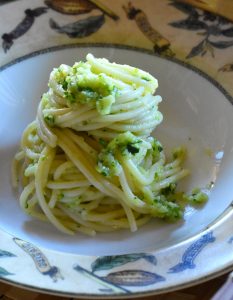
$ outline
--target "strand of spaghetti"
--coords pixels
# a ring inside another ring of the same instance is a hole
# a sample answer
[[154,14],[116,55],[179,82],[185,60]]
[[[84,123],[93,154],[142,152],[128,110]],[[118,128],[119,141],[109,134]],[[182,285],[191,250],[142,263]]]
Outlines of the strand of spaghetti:
[[109,204],[105,202],[105,205],[103,202],[103,197],[100,201],[100,204],[98,208],[95,212],[99,214],[100,213],[104,213],[114,211],[122,208],[120,204],[119,205],[119,201],[118,203],[113,205],[114,204]]
[[162,161],[161,163],[160,161],[154,164],[147,173],[146,176],[143,174],[133,162],[131,159],[126,160],[123,156],[121,160],[123,164],[131,173],[132,174],[134,174],[134,180],[136,180],[138,184],[143,185],[147,185],[151,184],[154,180],[154,177],[155,173],[161,165]]
[[97,151],[90,146],[85,142],[83,137],[75,134],[72,131],[68,130],[67,131],[67,136],[74,141],[74,143],[78,145],[82,150],[90,155],[92,159],[93,163],[96,163],[97,157]]
[[[46,182],[48,176],[48,172],[44,173],[46,168],[48,171],[48,166],[50,166],[53,159],[55,155],[55,150],[49,146],[45,146],[45,147],[42,152],[42,156],[40,158],[38,162],[38,167],[37,171],[35,175],[35,183],[36,193],[38,200],[40,206],[43,211],[52,224],[61,231],[68,234],[74,234],[72,233],[74,232],[67,228],[60,222],[58,220],[53,214],[50,209],[47,203],[46,202],[44,195],[44,187],[43,182]],[[44,178],[44,180],[41,179]]]
[[116,137],[118,134],[117,132],[111,131],[104,129],[102,130],[91,130],[90,129],[89,134],[94,137],[101,138],[105,139],[110,140]]
[[157,121],[161,122],[163,118],[162,114],[158,111],[154,111],[148,110],[139,115],[135,116],[135,118],[131,120],[127,120],[127,122],[122,121],[124,122],[121,123],[128,125],[126,124],[135,125],[143,124],[143,122],[150,122],[152,121],[159,122]]
[[21,208],[25,211],[27,211],[27,202],[28,198],[32,192],[33,192],[35,188],[35,184],[34,181],[32,181],[25,187],[24,188],[20,196],[19,201]]
[[38,135],[42,141],[46,144],[50,145],[50,142],[48,137],[46,136],[42,130],[41,125],[40,127],[40,123],[37,118],[37,123],[38,123],[37,127],[37,131]]
[[78,181],[82,180],[80,181],[86,180],[86,179],[83,174],[76,169],[77,170],[73,173],[69,173],[63,174],[62,179],[64,181]]
[[130,225],[132,231],[135,231],[136,225],[134,217],[132,212],[127,206],[124,201],[124,196],[121,190],[102,178],[98,172],[94,169],[92,165],[90,167],[89,162],[86,158],[78,148],[79,147],[74,147],[73,143],[67,138],[65,132],[67,132],[67,128],[66,130],[55,131],[58,137],[58,145],[62,148],[69,158],[91,183],[93,185],[99,190],[105,194],[113,197],[117,196],[127,215]]
[[145,186],[143,187],[142,188],[142,192],[144,196],[144,200],[146,204],[147,203],[149,205],[153,205],[153,200],[155,196],[151,190],[149,186]]
[[[57,207],[56,207],[52,209],[51,210],[54,215],[54,216],[59,217],[57,218],[61,220],[60,221],[68,223],[68,222],[72,222],[72,220],[70,220],[70,219],[62,210]],[[65,226],[65,223],[64,224]]]
[[33,160],[38,159],[39,159],[40,155],[40,153],[37,153],[28,148],[26,148],[25,151],[26,156],[31,159]]
[[124,170],[126,179],[128,183],[128,185],[130,189],[130,190],[134,191],[135,194],[138,190],[139,192],[139,187],[137,183],[134,179],[134,177],[133,173],[129,172],[122,164],[122,166]]
[[[88,120],[90,121],[84,122],[86,123],[85,126],[82,124],[76,124],[69,127],[73,129],[76,131],[82,132],[83,131],[89,131],[93,130],[102,129],[102,130],[108,127],[109,123],[110,122],[96,123],[92,123],[91,124],[92,120]],[[90,122],[90,124],[88,124],[89,122]]]
[[68,189],[78,187],[86,187],[90,185],[90,184],[88,180],[84,180],[80,181],[72,181],[68,182],[60,181],[48,181],[47,183],[47,187],[51,189]]
[[19,161],[23,159],[25,157],[25,153],[22,149],[22,151],[17,152],[14,158],[15,158],[15,160]]
[[60,96],[62,99],[64,96],[64,91],[61,85],[57,83],[54,77],[55,77],[54,75],[56,71],[57,70],[53,70],[50,75],[49,82],[49,87],[53,90],[53,94]]
[[77,228],[77,224],[70,218],[69,217],[69,221],[64,219],[63,221],[62,219],[62,221],[66,227],[74,233],[76,233],[78,231]]
[[37,163],[34,163],[36,164],[30,165],[26,168],[25,167],[24,175],[27,177],[34,175],[37,169]]
[[25,129],[22,136],[21,141],[21,148],[24,149],[27,147],[28,147],[31,145],[27,142],[29,142],[28,137],[31,132],[36,129],[36,123],[37,125],[36,121],[34,121],[30,123]]
[[[70,127],[76,124],[80,124],[83,125],[82,123],[83,121],[86,122],[89,120],[91,120],[97,118],[99,115],[98,111],[97,113],[93,108],[93,110],[89,110],[73,119],[69,121],[65,122],[61,124],[62,126],[60,127]],[[85,126],[83,126],[83,130],[85,130]]]
[[[127,229],[129,228],[129,224],[127,219],[123,218],[119,219],[116,220],[114,219],[110,220],[105,220],[106,227],[107,226],[112,226],[116,228],[116,229],[118,228]],[[138,223],[137,226],[138,228]]]
[[71,161],[67,161],[59,165],[55,171],[53,172],[53,176],[54,180],[56,180],[60,178],[63,172],[64,173],[67,169],[75,167],[74,166],[74,165]]
[[168,170],[164,170],[160,175],[160,178],[161,180],[171,176],[172,175],[176,174],[177,173],[181,170],[181,167],[179,166],[177,167],[175,167]]
[[49,222],[49,221],[45,215],[44,214],[34,210],[28,210],[27,213],[32,217],[38,218],[37,219],[42,221],[45,222]]
[[68,198],[64,196],[64,198],[63,196],[60,200],[59,198],[59,203],[68,204],[74,205],[75,202],[76,205],[80,205],[80,201],[73,197],[71,199],[70,197]]
[[[151,160],[149,171],[149,173],[151,173],[155,175],[154,171],[156,172],[159,165],[162,166],[165,164],[165,155],[163,149],[160,153],[159,151],[158,161],[157,162],[153,164],[153,160],[151,156]],[[144,169],[145,169],[149,168],[145,166]],[[152,157],[153,155],[151,154]]]
[[89,54],[88,54],[86,58],[92,67],[92,69],[95,73],[96,70],[98,73],[104,73],[111,76],[112,77],[122,80],[122,81],[130,84],[134,83],[138,85],[139,86],[143,86],[147,88],[151,91],[151,86],[150,82],[147,81],[135,76],[133,76],[126,72],[124,72],[121,70],[114,69],[112,66],[115,64],[107,65],[105,61],[100,59],[95,59],[93,55]]
[[[154,116],[155,117],[151,120],[145,120],[145,123],[143,123],[144,121],[141,123],[137,121],[136,120],[135,124],[127,124],[123,126],[122,127],[124,131],[131,131],[132,128],[132,133],[135,132],[146,132],[144,131],[152,132],[155,125],[156,127],[161,121],[161,119]],[[114,130],[119,129],[121,129],[120,126],[115,128],[111,126],[109,126],[109,128]],[[149,135],[145,136],[148,137],[148,136]]]
[[26,167],[26,159],[21,166],[19,170],[19,178],[21,178],[22,184],[23,187],[27,185],[29,182],[29,181],[28,177],[25,176],[24,171]]
[[69,111],[69,112],[62,115],[57,116],[56,119],[56,124],[59,125],[67,122],[68,124],[74,120],[79,116],[84,113],[91,110],[91,107],[90,107],[83,105],[84,106],[79,105],[75,110]]
[[96,232],[92,229],[79,225],[80,226],[76,226],[76,231],[77,231],[90,236],[93,237],[96,235]]
[[132,91],[134,90],[131,85],[124,82],[116,78],[114,78],[110,76],[109,76],[106,74],[104,74],[105,78],[107,78],[107,80],[108,80],[121,91],[122,91],[125,90],[123,91],[129,90],[127,91]]
[[56,94],[56,93],[51,87],[48,92],[48,98],[49,102],[54,104],[56,105],[63,106],[64,108],[64,105],[66,109],[68,109],[72,110],[72,108],[71,107],[67,107],[66,103],[66,99],[64,99],[64,91],[62,91],[62,95]]
[[127,123],[124,120],[123,123],[125,124],[132,124],[132,125],[136,124],[141,123],[143,124],[144,120],[151,120],[151,118],[154,118],[158,116],[160,117],[161,113],[158,111],[154,112],[153,110],[145,110],[145,111],[138,115],[137,115],[132,119],[127,120]]
[[116,98],[116,104],[114,104],[113,103],[112,108],[116,107],[121,104],[133,101],[138,98],[142,96],[144,92],[144,87],[139,87],[139,88],[132,90],[127,91],[127,90],[122,91],[120,95]]
[[11,165],[11,181],[13,188],[17,188],[18,186],[18,181],[19,181],[18,177],[18,173],[19,161],[15,158],[14,158]]
[[43,114],[46,115],[51,114],[57,117],[57,118],[66,115],[71,112],[72,112],[72,109],[70,108],[57,108],[51,107],[53,108],[44,108],[43,110]]
[[[140,114],[136,112],[134,116],[131,116],[133,117],[129,119],[116,121],[117,122],[121,121],[124,124],[131,124],[133,125],[138,124],[142,124],[145,122],[151,121],[155,119],[155,121],[160,121],[161,123],[162,117],[162,116],[160,112],[158,111],[154,111],[153,112],[154,108],[153,106],[149,106],[147,103],[140,105],[145,109],[141,111],[140,110]],[[135,109],[134,112],[136,111]]]
[[101,201],[102,206],[103,205],[107,205],[112,207],[116,205],[119,205],[119,201],[117,199],[110,197],[112,198],[108,197],[104,197]]
[[182,161],[181,162],[181,158],[178,158],[173,161],[165,165],[164,170],[165,168],[165,171],[169,170],[176,167],[180,165]]
[[[153,160],[154,161],[152,153],[151,152],[147,154],[143,161],[141,165],[142,169],[143,167],[145,171],[146,170],[150,169],[153,164]],[[162,161],[162,165],[164,162],[163,158],[160,153],[159,159],[157,159]]]
[[140,107],[135,109],[128,112],[124,112],[112,115],[109,115],[98,117],[94,119],[93,118],[93,122],[117,122],[133,118],[138,115],[149,109],[145,103],[145,106],[140,106]]
[[49,200],[48,205],[50,209],[51,207],[51,209],[55,207],[58,197],[58,193],[59,191],[54,189],[53,191],[52,189],[52,193]]
[[[144,105],[146,103],[148,99],[144,98],[146,97],[142,97],[140,98],[132,99],[132,101],[130,102],[118,104],[117,103],[112,105],[111,109],[111,113],[116,113],[120,111],[126,111],[131,110],[140,106]],[[154,98],[153,100],[155,100]]]
[[43,116],[42,107],[42,103],[41,101],[38,107],[37,116],[38,123],[40,130],[41,136],[40,136],[42,140],[51,147],[55,147],[56,145],[57,138],[56,135],[54,135],[45,122]]
[[82,204],[81,202],[80,207],[82,209],[88,210],[88,211],[96,209],[99,205],[100,203],[100,199],[95,199],[94,202],[92,198],[92,202],[91,202],[87,204]]
[[55,129],[55,132],[58,138],[58,144],[63,150],[69,158],[74,164],[84,175],[87,179],[93,185],[99,190],[105,194],[111,196],[112,196],[112,193],[104,186],[102,182],[103,182],[102,176],[95,170],[87,158],[87,154],[84,155],[79,146],[74,144],[74,142],[67,138],[67,135],[68,129],[59,130]]
[[30,199],[28,199],[27,203],[28,207],[27,210],[29,211],[34,207],[35,207],[36,204],[38,204],[37,198],[35,193],[35,189],[33,195]]
[[109,129],[116,130],[121,132],[128,131],[132,132],[136,132],[147,129],[153,129],[156,123],[157,124],[160,122],[156,122],[155,118],[152,122],[141,123],[141,124],[136,125],[132,125],[122,124],[114,123],[108,126]]
[[103,232],[110,232],[116,230],[115,228],[110,226],[106,226],[102,224],[98,224],[94,222],[90,222],[85,220],[83,220],[82,216],[78,213],[75,214],[69,210],[70,209],[64,207],[61,205],[59,205],[59,208],[61,208],[61,210],[65,211],[68,216],[78,223],[84,226],[93,229],[96,233],[96,231]]
[[127,205],[134,209],[138,212],[143,213],[147,213],[149,212],[148,208],[144,202],[140,200],[137,196],[134,195],[128,184],[124,171],[122,170],[120,174],[119,173],[119,178],[121,186],[126,196],[125,198],[128,200],[124,201],[128,204]]
[[106,219],[107,220],[117,218],[124,216],[125,216],[125,213],[123,209],[119,209],[117,210],[104,213],[90,213],[82,212],[81,214],[84,219],[89,221],[96,222],[104,223]]
[[144,139],[146,139],[149,135],[150,137],[150,135],[153,130],[154,129],[150,130],[147,130],[136,132],[135,135],[140,137]]
[[182,169],[177,173],[159,182],[152,183],[151,186],[152,191],[158,191],[162,189],[167,187],[168,186],[172,183],[176,182],[189,174],[189,171],[185,169]]
[[63,191],[64,197],[77,197],[83,194],[87,191],[87,187],[83,187],[81,188],[77,188],[65,191]]
[[101,192],[95,191],[96,192],[91,192],[87,190],[85,195],[83,195],[81,199],[86,202],[86,201],[90,202],[94,200],[103,198],[104,196]]
[[[114,220],[105,220],[105,224],[108,225],[120,228],[125,228],[125,229],[129,228],[128,222],[127,219],[121,219],[117,220],[113,219]],[[147,223],[151,220],[151,216],[146,215],[141,218],[136,220],[137,227],[139,227]]]
[[57,155],[56,155],[52,163],[50,170],[50,175],[53,175],[51,176],[52,178],[55,171],[58,167],[66,161],[65,159],[63,160],[64,159],[59,160],[61,159],[57,159]]

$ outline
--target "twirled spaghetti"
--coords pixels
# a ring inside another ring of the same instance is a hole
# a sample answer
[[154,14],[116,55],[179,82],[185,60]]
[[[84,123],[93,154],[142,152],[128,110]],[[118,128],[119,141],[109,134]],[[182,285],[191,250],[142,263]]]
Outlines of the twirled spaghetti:
[[183,208],[177,203],[176,183],[189,172],[181,167],[186,152],[181,148],[174,151],[172,160],[167,163],[162,146],[158,140],[149,135],[162,120],[162,115],[158,110],[158,105],[161,100],[161,96],[153,96],[157,86],[157,80],[148,73],[133,67],[111,63],[105,59],[96,59],[93,55],[88,54],[85,62],[75,63],[73,67],[62,65],[51,72],[49,82],[49,91],[43,95],[38,108],[36,120],[29,124],[22,135],[20,150],[16,155],[13,164],[13,183],[16,187],[20,178],[23,188],[20,198],[20,206],[28,214],[34,217],[51,222],[54,226],[64,233],[71,234],[77,231],[94,236],[98,232],[105,232],[123,228],[129,228],[134,231],[153,217],[165,218],[175,220],[182,216]]

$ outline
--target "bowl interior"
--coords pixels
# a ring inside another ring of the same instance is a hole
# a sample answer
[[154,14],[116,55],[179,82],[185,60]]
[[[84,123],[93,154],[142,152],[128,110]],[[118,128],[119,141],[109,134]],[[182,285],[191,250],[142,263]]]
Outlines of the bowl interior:
[[[0,230],[5,230],[11,234],[48,248],[69,253],[92,255],[116,254],[132,252],[141,252],[173,245],[194,235],[202,230],[223,213],[230,204],[233,198],[232,180],[233,176],[233,162],[232,158],[233,144],[233,108],[231,103],[216,86],[200,74],[180,64],[148,54],[127,49],[99,47],[80,47],[76,48],[63,48],[38,54],[7,67],[0,72],[0,163]],[[181,183],[181,188],[186,191],[190,191],[194,187],[206,187],[213,181],[215,186],[211,189],[208,203],[199,208],[187,207],[183,221],[171,225],[155,219],[134,233],[124,230],[118,232],[99,234],[93,238],[78,234],[71,237],[60,233],[49,224],[34,220],[24,214],[20,209],[18,202],[18,197],[11,188],[10,169],[11,161],[18,147],[23,130],[27,124],[35,118],[37,106],[43,92],[47,90],[47,83],[49,74],[54,67],[64,63],[72,65],[76,61],[83,60],[89,51],[97,57],[105,57],[118,63],[124,63],[144,69],[154,75],[159,80],[159,87],[156,93],[162,95],[163,101],[159,107],[164,116],[163,123],[155,130],[154,134],[163,143],[168,154],[174,146],[185,145],[188,150],[186,165],[191,171],[191,175]]]

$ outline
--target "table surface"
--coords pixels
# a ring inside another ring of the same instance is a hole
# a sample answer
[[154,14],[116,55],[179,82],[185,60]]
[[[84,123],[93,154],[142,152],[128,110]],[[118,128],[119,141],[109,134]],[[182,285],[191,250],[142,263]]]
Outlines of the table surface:
[[[223,45],[222,40],[216,40],[211,44],[211,35],[216,37],[213,26],[211,28],[211,23],[215,18],[220,17],[226,18],[227,22],[233,22],[233,6],[231,1],[221,1],[221,5],[219,6],[220,1],[215,1],[215,5],[211,5],[212,0],[200,1],[196,0],[177,1],[190,5],[201,12],[204,18],[201,22],[207,26],[209,33],[201,36],[195,30],[195,26],[201,26],[200,20],[196,20],[196,25],[190,23],[185,26],[180,22],[184,16],[184,12],[179,5],[168,6],[168,1],[151,1],[147,0],[143,1],[143,6],[140,1],[134,1],[135,9],[143,9],[144,26],[137,20],[130,20],[130,15],[126,13],[129,6],[128,1],[117,1],[111,2],[111,10],[118,16],[120,15],[121,21],[116,28],[105,27],[105,34],[101,33],[95,33],[95,40],[99,43],[115,43],[137,47],[141,45],[148,50],[153,50],[163,56],[172,56],[175,54],[178,59],[185,61],[192,59],[188,62],[217,80],[229,93],[233,95],[232,75],[233,69],[233,65],[232,48],[227,43]],[[210,299],[223,284],[226,279],[228,274],[216,278],[195,286],[181,290],[161,295],[138,298],[136,299],[173,300],[181,300]],[[20,38],[14,39],[13,44],[9,46],[6,35],[1,37],[4,41],[2,48],[0,48],[0,65],[5,64],[16,58],[39,49],[41,44],[45,43],[41,36],[33,36],[33,43],[30,43],[30,49],[23,47],[24,39]],[[36,299],[38,300],[49,299],[59,300],[68,298],[41,294],[37,292],[26,290],[0,282],[0,299],[8,299],[27,300]],[[12,16],[13,23],[9,26],[2,26],[4,20],[0,20],[1,24],[0,29],[6,30],[0,33],[10,33],[21,20],[19,17]],[[66,14],[65,7],[49,7],[61,13],[63,20],[73,18],[74,20],[77,16]],[[46,40],[46,47],[54,46],[58,40],[55,33],[48,42]],[[63,35],[59,43],[73,43],[73,40]],[[6,0],[0,1],[1,9],[7,10],[8,5]],[[221,27],[223,23],[219,22],[215,27],[215,30],[225,31]],[[25,8],[27,8],[27,0],[22,0],[22,15]],[[85,42],[93,42],[92,36],[86,37]],[[111,16],[111,12],[105,10],[106,15],[114,19],[114,15]],[[160,11],[158,17],[154,18],[154,11]],[[109,2],[105,0],[100,0],[108,6]],[[166,18],[166,26],[161,25]],[[38,24],[31,29],[32,34]],[[204,43],[200,42],[204,35],[205,36]],[[12,47],[13,51],[8,51],[7,47]],[[8,14],[6,14],[6,21],[4,25],[7,24]],[[57,1],[47,1],[47,3],[54,3]],[[111,31],[115,32],[116,40],[114,36]],[[167,4],[167,10],[163,9]],[[126,27],[124,22],[128,22]],[[44,1],[40,2],[44,5]],[[41,27],[43,30],[43,23]],[[192,35],[191,39],[188,37]]]

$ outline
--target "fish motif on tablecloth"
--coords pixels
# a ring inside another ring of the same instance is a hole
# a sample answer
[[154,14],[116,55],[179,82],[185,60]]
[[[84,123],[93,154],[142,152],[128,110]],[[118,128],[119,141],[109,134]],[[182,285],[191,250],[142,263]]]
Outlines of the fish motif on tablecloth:
[[89,16],[85,18],[65,25],[61,25],[54,19],[50,18],[49,23],[50,28],[61,34],[66,34],[70,38],[81,38],[86,37],[96,32],[104,25],[105,21],[105,14],[117,22],[119,18],[114,12],[99,1],[95,0],[70,0],[66,1],[50,0],[45,0],[44,3],[46,6],[42,7],[38,7],[34,9],[27,8],[24,12],[25,16],[19,24],[11,31],[7,33],[3,33],[2,38],[2,47],[5,53],[13,46],[15,40],[19,38],[29,31],[32,26],[35,22],[35,19],[45,13],[50,9],[57,11],[59,13],[69,15],[78,15],[91,12],[93,9],[97,9],[101,11],[101,15],[95,16]]

